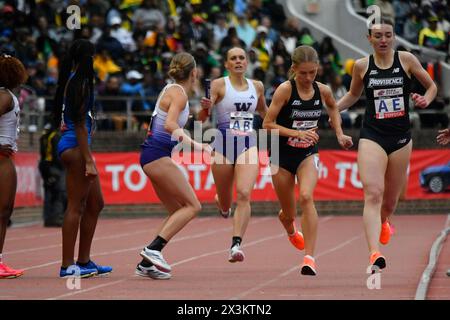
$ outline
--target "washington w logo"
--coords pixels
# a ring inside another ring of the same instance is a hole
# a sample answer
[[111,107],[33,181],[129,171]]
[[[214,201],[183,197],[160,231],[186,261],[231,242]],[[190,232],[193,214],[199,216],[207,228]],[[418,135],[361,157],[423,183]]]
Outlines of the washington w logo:
[[253,103],[241,103],[237,102],[239,103],[235,103],[236,109],[238,111],[248,111],[250,108],[252,104]]

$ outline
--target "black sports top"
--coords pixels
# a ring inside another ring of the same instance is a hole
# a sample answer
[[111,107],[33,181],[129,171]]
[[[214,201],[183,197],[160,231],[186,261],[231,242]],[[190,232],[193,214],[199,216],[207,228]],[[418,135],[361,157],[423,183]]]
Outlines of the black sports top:
[[370,55],[368,69],[363,79],[367,103],[365,114],[363,122],[363,127],[372,129],[378,133],[384,135],[396,135],[406,133],[410,131],[409,111],[409,97],[411,90],[411,80],[401,65],[398,51],[395,51],[393,65],[387,69],[381,69],[376,66],[373,55]]
[[[290,80],[292,90],[290,98],[286,105],[284,105],[277,116],[276,123],[287,128],[299,130],[307,130],[318,126],[318,121],[321,115],[323,106],[319,88],[316,82],[313,82],[314,96],[308,100],[302,100],[299,95],[297,89],[296,84],[294,79]],[[295,148],[307,148],[313,146],[307,141],[295,138],[279,136],[280,147],[284,147],[289,146]]]

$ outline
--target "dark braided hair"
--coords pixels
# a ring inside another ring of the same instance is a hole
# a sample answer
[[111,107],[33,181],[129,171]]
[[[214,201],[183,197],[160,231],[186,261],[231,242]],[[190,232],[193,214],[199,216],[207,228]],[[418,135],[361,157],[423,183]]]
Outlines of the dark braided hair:
[[[94,80],[93,57],[95,52],[95,48],[93,44],[87,40],[80,39],[73,42],[69,50],[59,64],[59,73],[57,89],[54,100],[53,117],[54,125],[58,126],[61,120],[62,108],[64,101],[64,92],[66,89],[66,98],[67,104],[71,107],[66,110],[70,119],[75,122],[79,122],[84,120],[85,116],[88,111],[86,107],[88,102],[87,99],[92,99],[94,92]],[[71,72],[75,68],[75,75],[69,80]]]

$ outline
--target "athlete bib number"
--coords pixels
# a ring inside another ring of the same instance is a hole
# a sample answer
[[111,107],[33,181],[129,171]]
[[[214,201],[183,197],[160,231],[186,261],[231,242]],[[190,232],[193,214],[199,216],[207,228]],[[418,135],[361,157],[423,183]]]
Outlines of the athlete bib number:
[[231,112],[230,115],[230,129],[233,134],[238,135],[246,135],[250,134],[253,130],[253,119],[254,117],[252,113],[244,112]]
[[[318,121],[319,120],[307,121],[294,120],[293,123],[292,128],[301,131],[303,131],[311,129],[317,127]],[[313,145],[310,141],[290,137],[287,142],[287,144],[293,147],[300,148],[307,148]]]
[[403,88],[394,88],[391,89],[374,90],[374,94],[375,114],[376,119],[385,119],[401,117],[405,115],[405,105],[403,95]]

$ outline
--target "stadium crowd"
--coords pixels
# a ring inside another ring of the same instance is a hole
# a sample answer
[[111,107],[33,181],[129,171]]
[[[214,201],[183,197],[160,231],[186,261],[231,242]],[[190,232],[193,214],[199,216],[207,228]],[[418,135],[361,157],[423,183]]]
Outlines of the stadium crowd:
[[[247,76],[262,81],[265,85],[268,104],[276,87],[285,80],[291,63],[290,56],[296,46],[304,44],[313,46],[319,53],[321,64],[317,80],[330,85],[337,100],[344,95],[349,87],[354,60],[343,61],[329,36],[318,42],[307,28],[303,27],[298,19],[286,17],[283,7],[275,0],[167,0],[163,1],[153,0],[6,0],[0,2],[0,47],[3,52],[12,53],[23,62],[29,75],[27,86],[34,95],[47,97],[45,107],[47,112],[51,110],[58,76],[58,63],[74,39],[89,39],[96,47],[94,62],[97,77],[96,84],[98,128],[102,130],[125,130],[127,102],[117,96],[133,96],[132,111],[136,114],[132,124],[134,129],[145,129],[149,112],[154,109],[155,96],[168,81],[167,71],[170,60],[176,52],[187,51],[193,54],[198,63],[200,80],[195,91],[198,98],[203,97],[203,79],[208,78],[214,79],[226,74],[223,64],[224,53],[232,46],[241,46],[247,50],[249,62]],[[396,1],[392,4],[403,9],[393,11],[397,21],[399,34],[406,36],[408,19],[398,12],[420,12],[420,18],[439,17],[441,25],[449,30],[448,7],[436,6],[434,15],[417,1]],[[71,5],[77,5],[81,11],[81,28],[71,31],[66,25],[69,15],[66,9]],[[355,119],[343,114],[345,128],[355,124]],[[430,33],[426,33],[423,44],[431,43]],[[388,1],[377,3],[384,9]],[[364,7],[374,1],[363,1]],[[428,1],[434,4],[444,1]],[[321,124],[327,126],[325,119]],[[111,112],[116,114],[104,116]]]

